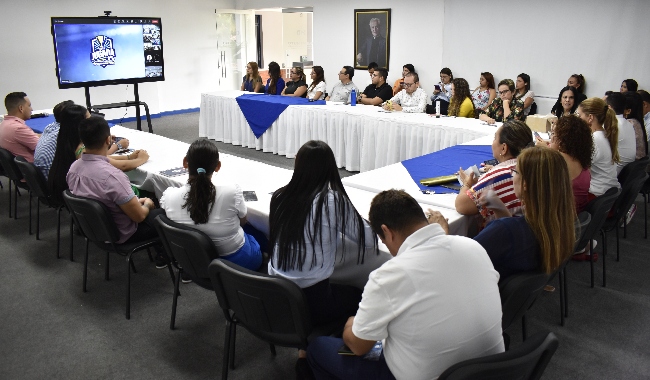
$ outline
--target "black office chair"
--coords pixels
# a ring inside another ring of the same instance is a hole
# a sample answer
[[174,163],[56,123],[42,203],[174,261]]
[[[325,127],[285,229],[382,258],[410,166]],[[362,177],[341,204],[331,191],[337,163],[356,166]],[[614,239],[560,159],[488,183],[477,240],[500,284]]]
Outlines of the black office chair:
[[[22,174],[30,189],[30,193],[37,197],[36,233],[36,239],[39,240],[40,224],[40,202],[44,203],[48,207],[57,209],[57,247],[56,254],[58,259],[60,256],[60,248],[61,210],[66,206],[62,203],[54,199],[47,186],[46,180],[42,172],[33,164],[28,162],[22,157],[15,157],[15,163]],[[71,217],[70,224],[71,235],[70,242],[72,244],[73,221]]]
[[640,191],[644,198],[644,238],[647,239],[648,235],[648,224],[647,219],[648,209],[647,205],[650,201],[649,194],[650,196],[650,179],[647,179]]
[[179,293],[179,286],[182,274],[185,273],[190,276],[194,283],[202,287],[210,290],[214,290],[208,270],[210,263],[215,259],[219,257],[213,242],[206,234],[194,228],[178,223],[172,221],[164,215],[156,216],[156,227],[162,243],[172,263],[177,269],[177,274],[174,280],[174,291],[171,316],[170,329],[174,330],[177,305],[177,300]]
[[[585,233],[585,237],[589,243],[590,251],[593,255],[593,240],[601,230],[609,213],[620,193],[620,189],[612,187],[602,195],[592,200],[583,209],[591,214],[591,221]],[[594,261],[590,260],[591,283],[591,287],[594,288]],[[603,256],[603,273],[605,270],[605,260]],[[603,237],[603,245],[606,245],[606,241]],[[603,283],[605,280],[603,275],[603,277]]]
[[502,331],[508,329],[513,322],[521,318],[523,339],[526,340],[527,336],[526,325],[526,313],[549,281],[549,274],[537,271],[514,274],[504,279],[499,285],[502,307]]
[[626,236],[626,227],[627,229],[626,216],[628,211],[634,203],[644,184],[649,177],[645,170],[647,166],[650,162],[650,158],[644,156],[644,158],[631,162],[624,167],[619,174],[618,178],[622,188],[620,193],[613,206],[614,215],[607,218],[601,229],[601,234],[603,238],[603,286],[606,286],[605,259],[607,247],[607,233],[613,230],[616,230],[616,243],[617,255],[616,260],[620,261],[620,254],[619,227],[622,221],[624,225],[624,236]]
[[467,360],[456,364],[450,367],[439,376],[438,380],[471,380],[475,379],[490,380],[518,380],[525,379],[536,380],[540,378],[556,350],[558,346],[558,338],[551,332],[541,332],[531,337],[519,346],[503,353]]
[[[10,152],[4,148],[0,148],[0,162],[5,174],[9,180],[9,217],[12,218],[12,182],[14,185],[14,197],[15,199],[13,204],[14,212],[14,219],[17,219],[17,201],[19,194],[20,196],[19,188],[29,191],[29,188],[25,182],[21,182],[23,178],[22,174],[16,165],[14,160],[15,156]],[[31,235],[31,199],[30,202],[30,215],[29,232]]]
[[[564,326],[566,317],[568,317],[568,292],[566,267],[571,259],[571,255],[570,254],[557,271],[559,281],[560,299],[561,325]],[[574,252],[575,252],[585,247],[589,243],[590,237],[587,236],[588,227],[591,222],[591,215],[587,211],[583,211],[578,215],[575,223],[576,241],[574,248]]]
[[[109,255],[111,251],[126,257],[127,270],[126,297],[126,319],[130,319],[130,302],[131,270],[137,272],[131,258],[134,253],[161,243],[158,237],[136,242],[119,244],[115,243],[119,240],[119,232],[107,208],[100,202],[96,200],[73,195],[70,191],[66,189],[63,193],[63,198],[77,225],[84,234],[86,241],[83,281],[83,292],[86,292],[89,241],[91,241],[98,247],[106,252],[105,273],[105,279],[109,280]],[[173,280],[172,268],[168,266],[171,275]]]
[[236,325],[241,325],[254,335],[270,344],[272,354],[275,355],[275,345],[305,349],[310,341],[319,336],[328,335],[341,330],[345,321],[336,322],[328,325],[313,327],[303,291],[295,283],[283,278],[263,274],[249,270],[225,260],[215,259],[209,266],[210,277],[220,306],[226,319],[226,332],[223,352],[222,379],[227,379],[228,367],[234,368]]

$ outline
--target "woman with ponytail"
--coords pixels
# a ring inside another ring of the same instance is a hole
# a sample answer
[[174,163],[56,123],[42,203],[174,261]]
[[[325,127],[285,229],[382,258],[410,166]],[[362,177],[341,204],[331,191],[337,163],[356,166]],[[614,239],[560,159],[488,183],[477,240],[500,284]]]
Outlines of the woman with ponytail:
[[604,100],[594,97],[585,100],[580,104],[576,112],[579,117],[587,122],[591,128],[594,146],[594,152],[592,157],[591,174],[591,179],[589,192],[590,200],[605,193],[609,188],[614,187],[621,188],[617,178],[617,164],[620,160],[618,152],[618,122],[614,110],[610,109]]
[[260,268],[262,261],[262,250],[265,246],[265,242],[261,240],[262,248],[253,234],[260,238],[261,234],[246,222],[247,209],[241,188],[237,185],[221,185],[215,186],[212,181],[212,175],[220,170],[221,164],[217,147],[210,141],[206,139],[200,139],[191,144],[183,161],[183,167],[188,169],[189,175],[188,184],[180,188],[167,188],[160,199],[160,207],[166,211],[166,216],[177,223],[186,224],[207,234],[212,240],[221,259],[227,260],[251,270],[256,270]]

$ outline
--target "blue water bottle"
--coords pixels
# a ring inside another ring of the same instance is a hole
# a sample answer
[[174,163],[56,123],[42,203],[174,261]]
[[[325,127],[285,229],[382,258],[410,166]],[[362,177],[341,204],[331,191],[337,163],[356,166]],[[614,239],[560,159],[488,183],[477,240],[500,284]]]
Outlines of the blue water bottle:
[[351,106],[356,106],[357,102],[357,98],[355,89],[354,88],[351,90],[350,97],[350,102]]

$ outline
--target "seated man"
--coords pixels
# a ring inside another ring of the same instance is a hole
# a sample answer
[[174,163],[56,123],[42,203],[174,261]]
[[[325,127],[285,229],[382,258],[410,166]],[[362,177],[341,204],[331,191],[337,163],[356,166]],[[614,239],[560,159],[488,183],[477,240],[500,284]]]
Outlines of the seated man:
[[334,85],[330,95],[324,100],[338,102],[350,103],[350,94],[353,88],[355,90],[358,96],[360,95],[358,87],[352,81],[354,74],[354,68],[350,66],[344,66],[338,74],[340,82]]
[[524,113],[524,103],[519,99],[513,99],[515,87],[514,82],[510,79],[505,79],[500,81],[498,87],[498,93],[499,97],[495,98],[488,106],[487,110],[479,116],[480,120],[493,124],[496,122],[503,122],[514,119],[517,120],[524,121],[526,117]]
[[386,83],[388,72],[383,68],[376,68],[372,75],[372,84],[366,87],[363,93],[357,97],[357,102],[362,104],[379,106],[379,105],[392,97],[392,87]]
[[401,111],[407,113],[420,113],[425,112],[427,101],[427,94],[423,89],[419,87],[419,77],[417,73],[411,72],[404,77],[404,89],[391,98],[389,102],[384,103],[383,109],[394,111]]
[[31,102],[25,92],[14,92],[9,94],[5,98],[5,106],[7,110],[7,114],[0,125],[0,147],[6,149],[14,155],[23,157],[30,163],[34,163],[34,151],[39,139],[39,135],[33,132],[24,122],[31,118],[32,109]]
[[45,127],[35,149],[34,156],[34,165],[39,168],[44,175],[46,180],[56,151],[57,140],[59,132],[62,113],[66,106],[74,104],[73,100],[66,100],[54,106],[53,110],[53,114],[55,121]]
[[[379,194],[373,199],[369,213],[370,224],[394,257],[370,274],[356,316],[349,318],[343,333],[343,338],[319,337],[308,346],[308,361],[317,378],[434,379],[450,366],[463,360],[504,352],[501,324],[502,311],[498,285],[499,275],[495,270],[485,250],[477,243],[466,237],[446,235],[447,223],[440,213],[434,212],[426,217],[417,202],[403,190],[388,190]],[[380,340],[384,340],[383,353],[376,362],[363,358]],[[356,356],[339,355],[337,351],[344,343]]]
[[[66,178],[68,186],[73,195],[95,199],[103,203],[109,210],[115,222],[120,235],[118,243],[122,243],[143,240],[157,236],[154,224],[154,218],[165,211],[156,208],[153,201],[148,198],[138,198],[134,193],[126,174],[109,163],[107,155],[109,148],[113,143],[108,124],[103,118],[94,116],[82,121],[79,126],[79,133],[81,140],[85,146],[85,151],[80,159],[72,164]],[[158,253],[157,266],[165,268],[165,260],[161,258],[162,247],[155,246]]]

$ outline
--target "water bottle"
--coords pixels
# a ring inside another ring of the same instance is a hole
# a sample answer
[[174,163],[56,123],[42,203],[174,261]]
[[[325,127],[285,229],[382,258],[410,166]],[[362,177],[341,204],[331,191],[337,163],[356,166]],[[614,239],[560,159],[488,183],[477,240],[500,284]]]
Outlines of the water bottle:
[[436,118],[440,118],[440,102],[441,101],[437,100],[435,105],[436,107]]
[[357,98],[355,89],[354,88],[351,90],[350,97],[350,102],[351,106],[356,106],[357,102]]

